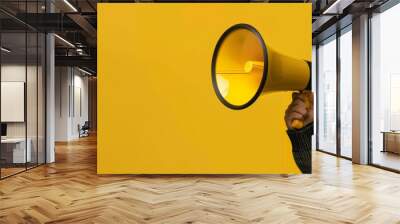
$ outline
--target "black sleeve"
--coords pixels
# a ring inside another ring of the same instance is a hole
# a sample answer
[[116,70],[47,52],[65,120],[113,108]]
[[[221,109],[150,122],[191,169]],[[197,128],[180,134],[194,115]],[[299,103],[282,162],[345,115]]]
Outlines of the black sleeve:
[[302,172],[303,173],[310,174],[312,169],[311,168],[311,140],[313,133],[313,124],[310,124],[305,127],[299,130],[288,130],[287,132],[292,144],[292,151],[294,158],[295,161],[298,167]]

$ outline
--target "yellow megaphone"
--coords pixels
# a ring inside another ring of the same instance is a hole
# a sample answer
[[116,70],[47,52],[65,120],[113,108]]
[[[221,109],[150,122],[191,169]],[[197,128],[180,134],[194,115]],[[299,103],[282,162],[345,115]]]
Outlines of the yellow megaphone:
[[[246,24],[236,24],[225,31],[218,41],[214,51],[212,62],[212,81],[214,89],[218,98],[223,104],[229,108],[237,110],[246,108],[253,104],[262,93],[277,91],[299,91],[311,89],[311,72],[310,63],[306,61],[293,58],[280,54],[266,45],[261,35],[253,26]],[[292,121],[292,127],[300,129],[303,125],[302,121]]]

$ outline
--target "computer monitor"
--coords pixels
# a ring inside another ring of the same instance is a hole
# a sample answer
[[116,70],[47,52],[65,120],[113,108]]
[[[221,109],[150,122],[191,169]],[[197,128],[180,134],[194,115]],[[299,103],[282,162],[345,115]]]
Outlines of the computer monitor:
[[1,123],[1,136],[3,137],[7,136],[7,124],[5,123]]

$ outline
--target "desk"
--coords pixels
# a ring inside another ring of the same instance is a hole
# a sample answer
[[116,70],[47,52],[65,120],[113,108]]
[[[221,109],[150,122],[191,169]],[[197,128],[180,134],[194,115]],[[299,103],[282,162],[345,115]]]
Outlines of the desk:
[[[12,163],[16,164],[20,163],[31,162],[31,146],[32,142],[30,138],[27,138],[27,142],[26,153],[25,150],[25,138],[8,138],[4,139],[1,139],[2,151],[2,157],[5,158],[8,163]],[[5,157],[3,157],[3,156],[3,151],[5,155]]]
[[387,131],[383,132],[380,133],[383,133],[383,148],[382,152],[390,152],[400,154],[400,131]]

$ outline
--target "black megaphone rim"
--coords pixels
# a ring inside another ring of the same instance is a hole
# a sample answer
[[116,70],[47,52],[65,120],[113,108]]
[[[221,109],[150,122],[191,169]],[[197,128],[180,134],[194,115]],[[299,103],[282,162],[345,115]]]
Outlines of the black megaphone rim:
[[[268,67],[268,54],[267,47],[261,35],[257,30],[257,29],[252,26],[248,24],[241,23],[232,26],[225,31],[220,38],[217,43],[213,53],[211,69],[212,81],[213,87],[216,94],[219,100],[226,106],[231,109],[238,110],[244,109],[248,107],[253,104],[262,93],[267,79]],[[230,103],[224,98],[219,90],[216,77],[216,63],[218,56],[219,51],[222,44],[229,34],[240,29],[244,29],[249,31],[253,33],[257,38],[262,47],[263,51],[264,61],[264,66],[263,75],[259,86],[255,94],[249,101],[244,104],[240,105],[235,105]]]

